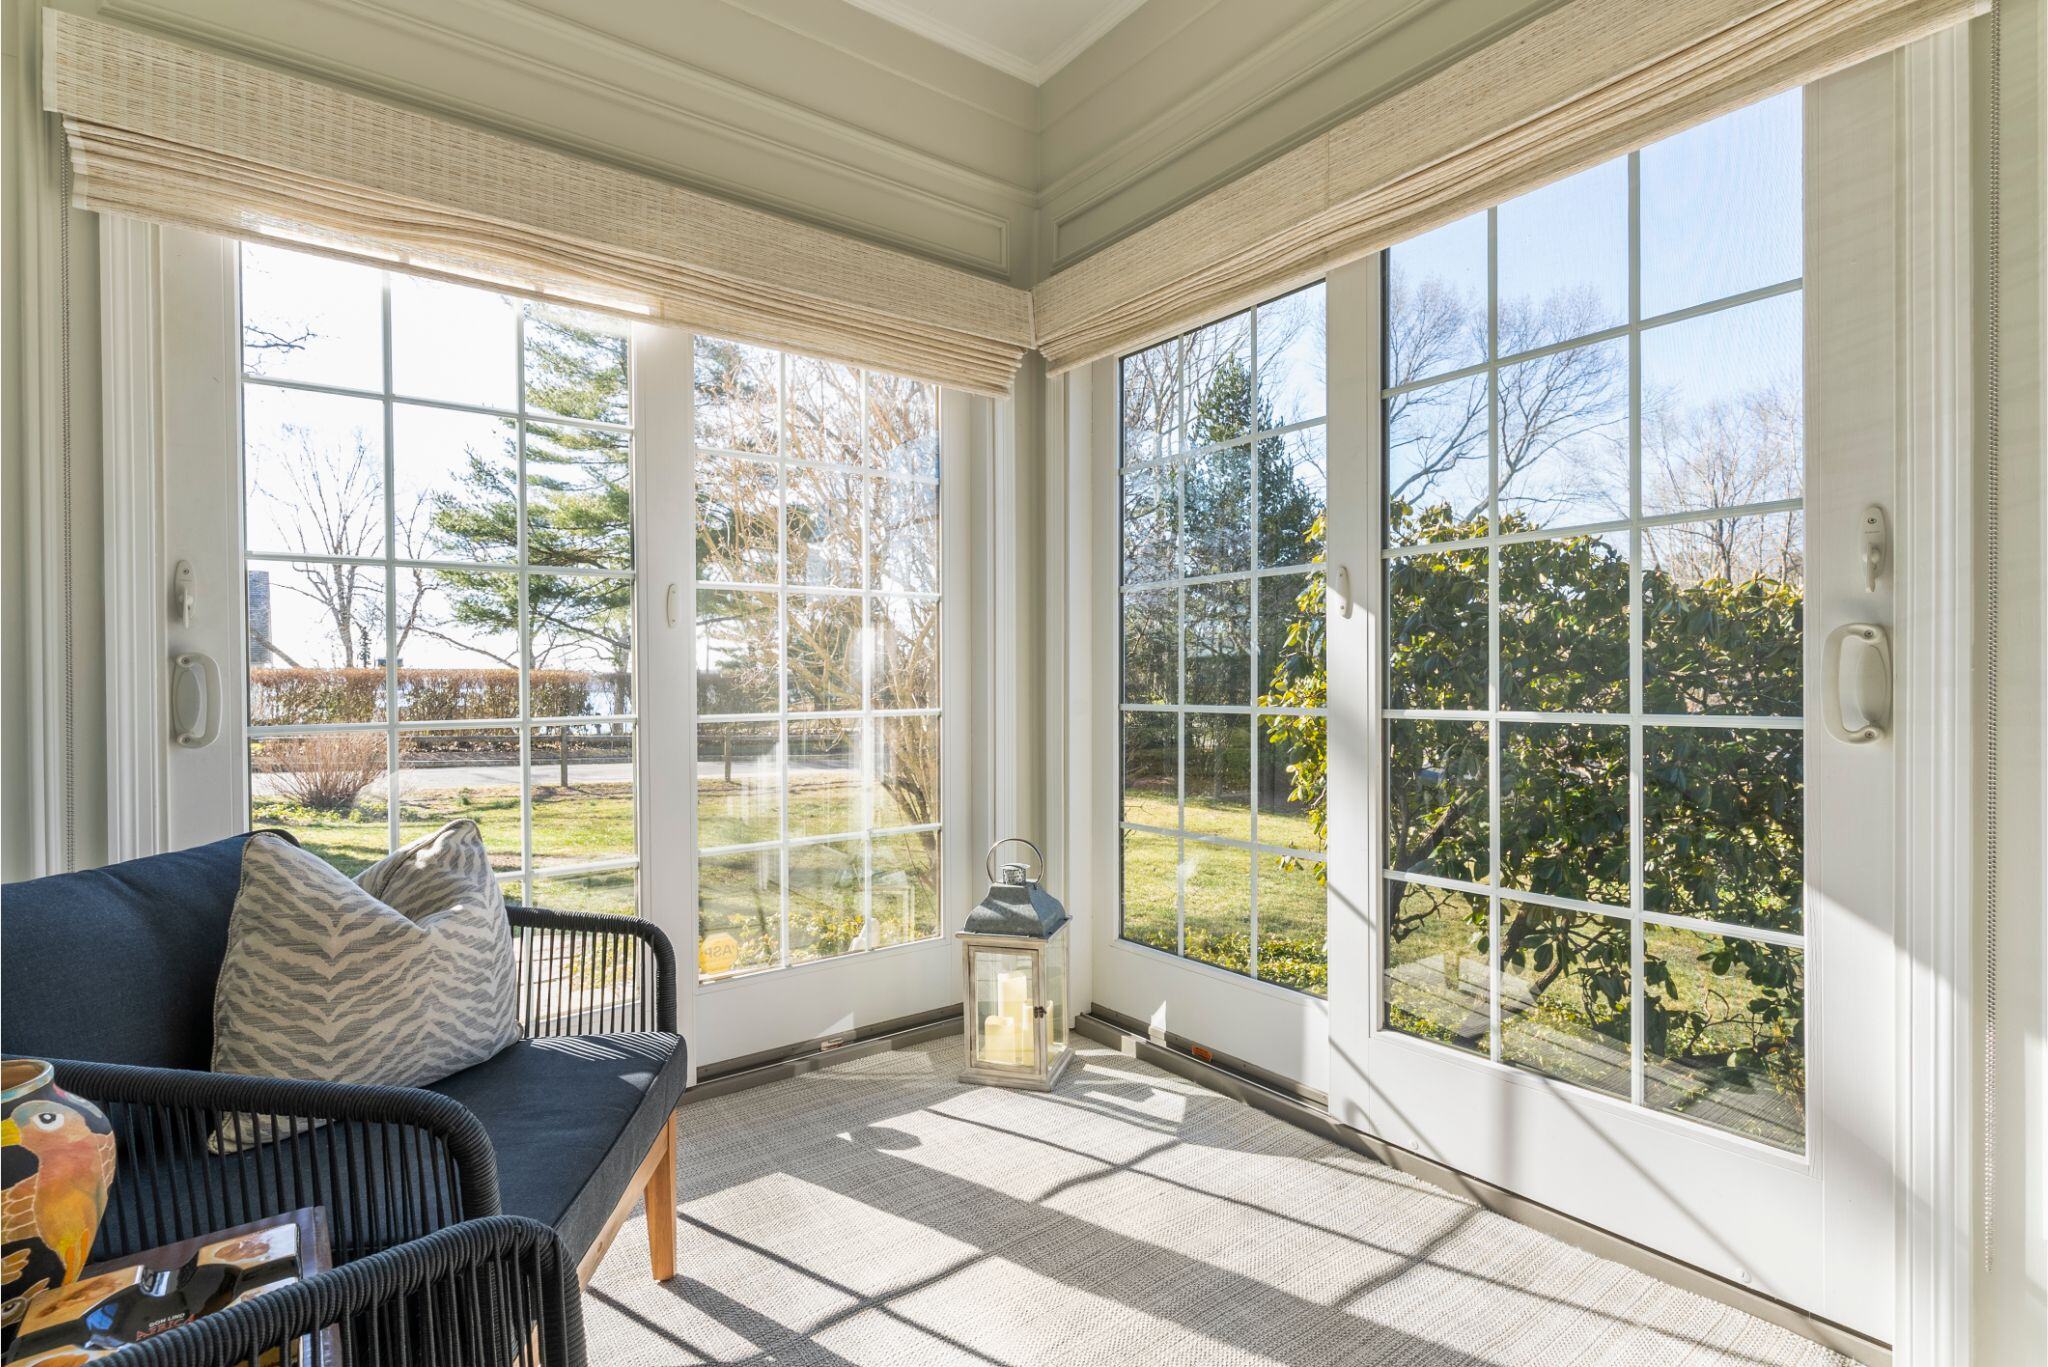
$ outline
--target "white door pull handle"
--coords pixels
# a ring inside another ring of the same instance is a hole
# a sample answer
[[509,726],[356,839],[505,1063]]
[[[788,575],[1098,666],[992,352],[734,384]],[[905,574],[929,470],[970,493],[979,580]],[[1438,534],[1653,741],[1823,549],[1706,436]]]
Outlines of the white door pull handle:
[[[1822,705],[1824,723],[1829,734],[1845,744],[1866,744],[1879,740],[1888,733],[1892,700],[1892,661],[1888,636],[1883,627],[1868,623],[1850,623],[1837,627],[1828,637],[1823,654]],[[1857,704],[1862,716],[1854,728],[1845,724],[1842,696],[1844,656],[1855,642],[1862,650],[1858,668],[1851,676],[1857,683]],[[1873,686],[1880,695],[1873,699],[1866,685]]]
[[1353,601],[1350,576],[1348,566],[1339,565],[1336,569],[1335,585],[1337,596],[1337,603],[1340,615],[1347,619],[1351,617],[1353,609]]
[[221,718],[222,694],[219,669],[211,657],[199,652],[185,652],[174,655],[170,691],[170,720],[173,739],[180,747],[198,749],[210,745],[218,736]]

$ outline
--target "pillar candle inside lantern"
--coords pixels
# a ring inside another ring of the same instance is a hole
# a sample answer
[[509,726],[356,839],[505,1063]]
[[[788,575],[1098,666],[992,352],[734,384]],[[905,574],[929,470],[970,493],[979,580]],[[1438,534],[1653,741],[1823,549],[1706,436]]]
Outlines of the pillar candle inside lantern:
[[1030,971],[1026,969],[1002,973],[998,976],[995,1012],[984,1017],[982,1055],[984,1060],[992,1063],[1028,1067],[1035,1063],[1034,1019],[1030,997]]

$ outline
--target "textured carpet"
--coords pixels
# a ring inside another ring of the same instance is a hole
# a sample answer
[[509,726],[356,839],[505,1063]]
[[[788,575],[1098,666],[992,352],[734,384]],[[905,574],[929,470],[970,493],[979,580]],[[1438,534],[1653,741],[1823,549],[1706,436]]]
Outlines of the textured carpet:
[[649,1279],[644,1222],[637,1214],[618,1239],[584,1299],[592,1364],[1076,1364],[1417,1364],[1423,1367],[1841,1363],[1845,1360],[1777,1327],[1573,1248],[1133,1059],[1090,1046],[1051,1096],[966,1086],[956,1080],[961,1044],[951,1039],[853,1060],[797,1078],[691,1105],[681,1112],[681,1278],[664,1286]]

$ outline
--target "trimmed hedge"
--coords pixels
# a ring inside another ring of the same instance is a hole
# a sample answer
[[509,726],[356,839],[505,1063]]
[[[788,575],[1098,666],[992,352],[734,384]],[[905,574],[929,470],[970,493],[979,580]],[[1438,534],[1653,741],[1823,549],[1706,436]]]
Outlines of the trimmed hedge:
[[[250,718],[259,724],[377,722],[387,680],[383,668],[303,668],[259,667],[250,670]],[[485,720],[518,717],[518,671],[500,668],[407,668],[398,670],[398,683],[412,714],[439,720]],[[595,684],[601,689],[607,676],[572,670],[535,670],[530,675],[532,716],[585,716]]]

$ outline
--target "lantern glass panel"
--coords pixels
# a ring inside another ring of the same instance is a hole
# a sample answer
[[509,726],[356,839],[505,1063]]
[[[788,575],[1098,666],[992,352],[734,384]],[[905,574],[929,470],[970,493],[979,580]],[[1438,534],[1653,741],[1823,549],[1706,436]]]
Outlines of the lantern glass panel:
[[1045,957],[1046,994],[1049,1017],[1049,1060],[1055,1060],[1067,1046],[1068,1018],[1068,931],[1063,926],[1051,939]]
[[1037,1067],[1033,987],[1034,953],[976,947],[972,952],[975,1020],[975,1063],[1032,1070]]

